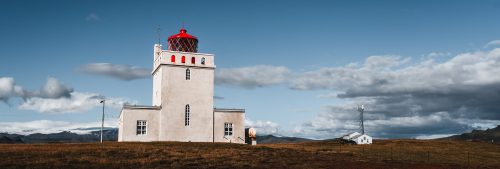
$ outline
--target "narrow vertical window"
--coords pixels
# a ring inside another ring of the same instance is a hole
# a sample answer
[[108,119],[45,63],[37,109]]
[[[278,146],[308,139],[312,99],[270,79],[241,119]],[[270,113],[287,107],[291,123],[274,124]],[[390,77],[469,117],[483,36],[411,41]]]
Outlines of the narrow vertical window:
[[201,64],[204,65],[205,65],[205,60],[204,56],[201,60]]
[[189,126],[190,124],[190,107],[188,103],[185,107],[185,126]]
[[147,121],[145,120],[137,120],[137,127],[136,134],[139,135],[146,135],[147,133]]
[[196,61],[195,57],[192,57],[191,59],[191,63],[194,64],[195,64],[195,59]]
[[224,123],[224,136],[232,136],[233,134],[233,127],[232,123]]
[[181,63],[185,63],[186,58],[184,57],[186,56],[182,56],[181,59]]
[[175,55],[172,55],[171,58],[171,62],[174,63],[175,61]]
[[186,69],[186,80],[190,80],[191,72],[190,74],[190,69]]

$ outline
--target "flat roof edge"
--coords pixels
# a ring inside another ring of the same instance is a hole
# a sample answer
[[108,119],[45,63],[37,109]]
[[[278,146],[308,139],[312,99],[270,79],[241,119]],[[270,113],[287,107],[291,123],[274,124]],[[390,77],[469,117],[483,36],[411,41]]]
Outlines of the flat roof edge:
[[230,112],[241,113],[245,113],[245,109],[228,108],[227,108],[214,108],[214,112]]
[[137,105],[125,105],[124,104],[123,109],[153,109],[157,110],[161,109],[161,106],[153,106]]

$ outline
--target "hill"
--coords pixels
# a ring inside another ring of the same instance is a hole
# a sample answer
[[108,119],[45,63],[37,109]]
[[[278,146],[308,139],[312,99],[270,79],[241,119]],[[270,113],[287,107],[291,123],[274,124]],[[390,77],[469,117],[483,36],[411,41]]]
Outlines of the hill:
[[465,141],[484,142],[493,142],[497,144],[500,144],[500,124],[496,127],[491,129],[483,130],[474,130],[469,133],[465,133],[458,135],[451,136],[449,137],[441,138],[438,140],[458,140]]
[[285,143],[303,142],[305,142],[316,141],[314,140],[304,138],[292,137],[280,137],[272,135],[266,135],[260,136],[258,135],[256,139],[258,144],[268,144]]

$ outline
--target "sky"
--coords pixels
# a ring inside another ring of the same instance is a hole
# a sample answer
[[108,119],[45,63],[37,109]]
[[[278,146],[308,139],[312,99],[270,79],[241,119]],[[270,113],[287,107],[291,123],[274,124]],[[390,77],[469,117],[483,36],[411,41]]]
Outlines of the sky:
[[106,127],[116,127],[121,106],[125,104],[152,105],[152,81],[150,73],[153,61],[153,45],[159,41],[164,45],[168,36],[178,33],[181,26],[199,39],[199,52],[215,54],[216,71],[215,88],[215,107],[246,109],[246,126],[256,128],[258,133],[321,139],[334,138],[359,129],[359,114],[356,109],[357,105],[365,105],[365,132],[376,138],[433,138],[493,127],[500,124],[500,34],[500,1],[487,0],[411,1],[382,0],[378,1],[145,1],[98,1],[90,0],[56,1],[5,0],[0,2],[0,132],[25,134],[58,132],[66,130],[78,132],[85,128],[100,126],[102,106],[98,100],[106,99]]

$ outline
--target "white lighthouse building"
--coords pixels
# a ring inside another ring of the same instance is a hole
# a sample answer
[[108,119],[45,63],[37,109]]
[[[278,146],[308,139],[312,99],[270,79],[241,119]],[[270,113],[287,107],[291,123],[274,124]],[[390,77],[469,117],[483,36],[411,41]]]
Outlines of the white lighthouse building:
[[167,141],[200,142],[226,142],[245,143],[244,113],[245,109],[224,109],[214,108],[214,83],[215,63],[213,54],[198,53],[197,49],[198,41],[196,37],[189,35],[185,29],[181,29],[180,33],[169,37],[167,50],[162,49],[162,45],[158,44],[154,44],[153,63],[153,87],[152,106],[124,106],[120,114],[119,121],[119,130],[118,141]]

